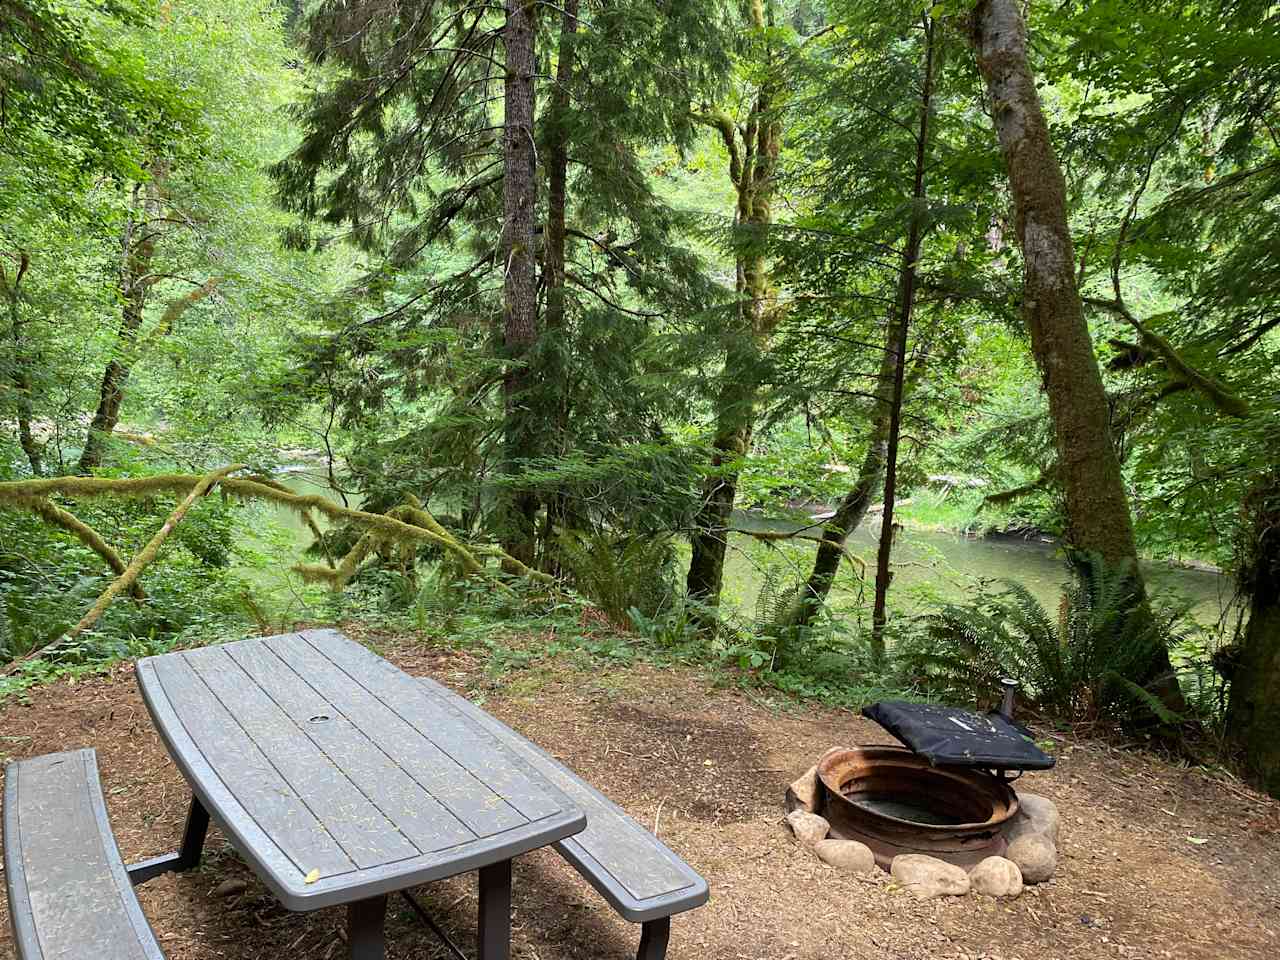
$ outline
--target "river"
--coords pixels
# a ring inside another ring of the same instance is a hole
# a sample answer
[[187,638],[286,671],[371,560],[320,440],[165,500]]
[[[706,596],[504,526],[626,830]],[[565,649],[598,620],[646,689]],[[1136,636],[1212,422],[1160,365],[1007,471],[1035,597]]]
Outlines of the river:
[[[897,609],[912,613],[940,600],[962,600],[974,594],[977,580],[1011,579],[1023,584],[1050,610],[1056,609],[1067,574],[1057,545],[1037,538],[971,537],[942,531],[907,528],[900,531],[894,553],[895,573],[891,603]],[[744,534],[732,534],[726,562],[725,601],[747,618],[754,616],[756,600],[769,568],[792,577],[806,575],[820,530],[816,528],[793,540],[766,543]],[[1216,622],[1232,596],[1232,580],[1214,572],[1145,562],[1144,573],[1155,591],[1175,594],[1194,603],[1193,614],[1204,626]],[[867,581],[859,583],[845,563],[829,602],[838,615],[868,617],[872,595],[878,524],[864,523],[850,539],[849,551],[868,564]],[[292,511],[276,506],[264,506],[281,534],[270,539],[271,550],[289,554],[267,570],[245,571],[256,586],[275,593],[285,586],[284,573],[311,541],[310,530]],[[280,480],[296,493],[318,493],[340,503],[320,467],[310,467],[285,473]],[[733,523],[743,529],[779,532],[795,531],[801,524],[737,510]]]
[[[1049,610],[1056,610],[1067,573],[1058,545],[1039,538],[973,537],[943,531],[905,528],[899,531],[893,555],[895,574],[891,594],[893,606],[911,612],[938,600],[960,600],[973,595],[978,580],[1013,579],[1028,588]],[[746,613],[752,613],[766,567],[808,572],[820,528],[801,534],[803,541],[771,541],[789,545],[780,551],[743,533],[732,535],[726,567],[726,589],[729,600]],[[1144,561],[1143,571],[1154,592],[1171,593],[1194,603],[1192,613],[1201,624],[1214,624],[1231,599],[1233,584],[1229,578],[1215,572]],[[880,524],[864,523],[849,540],[848,551],[866,562],[868,569],[865,585],[859,585],[849,564],[845,563],[830,601],[835,612],[853,614],[861,598],[867,612],[874,592],[874,567]],[[733,524],[742,529],[779,532],[797,531],[801,524],[736,511]]]

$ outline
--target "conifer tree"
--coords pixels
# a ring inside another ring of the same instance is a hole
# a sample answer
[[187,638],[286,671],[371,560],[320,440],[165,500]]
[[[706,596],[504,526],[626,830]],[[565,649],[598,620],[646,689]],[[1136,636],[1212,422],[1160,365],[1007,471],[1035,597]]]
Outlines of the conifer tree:
[[776,41],[773,5],[766,0],[751,0],[746,26],[746,60],[753,79],[745,98],[745,114],[740,120],[721,108],[703,110],[697,118],[719,134],[728,157],[728,175],[737,197],[734,212],[736,303],[725,337],[725,359],[715,400],[711,463],[690,538],[692,551],[686,582],[688,596],[712,607],[719,604],[730,520],[736,497],[739,463],[748,452],[754,430],[763,371],[764,354],[780,316],[768,274],[767,235],[772,224],[775,179],[783,136],[782,99],[787,88],[784,59]]
[[[583,1],[571,7],[507,4],[501,19],[489,8],[425,0],[400,6],[393,18],[377,3],[321,3],[307,20],[307,51],[334,77],[313,94],[300,114],[306,132],[302,144],[275,172],[284,202],[310,223],[345,228],[344,236],[371,252],[375,264],[343,308],[363,333],[358,341],[334,339],[325,362],[347,363],[379,349],[378,336],[393,328],[458,333],[470,349],[449,357],[397,354],[392,362],[404,383],[449,382],[457,400],[432,426],[406,432],[403,452],[422,441],[423,467],[433,471],[448,443],[472,451],[471,488],[481,471],[495,483],[501,508],[488,526],[523,561],[535,552],[534,516],[545,503],[553,514],[555,494],[532,489],[533,476],[547,461],[618,430],[583,406],[631,408],[630,437],[649,433],[648,393],[584,396],[582,387],[598,390],[597,373],[574,363],[575,341],[585,336],[623,341],[674,310],[700,311],[712,292],[696,261],[677,240],[682,219],[656,198],[638,159],[641,145],[690,139],[689,106],[716,89],[726,54],[720,4],[634,0],[621,4]],[[493,430],[492,372],[486,356],[502,361],[502,406]],[[470,261],[431,263],[445,242],[472,252]],[[343,399],[350,416],[380,400],[360,389]],[[498,473],[487,471],[494,435],[502,438]],[[631,346],[613,360],[634,364]],[[361,301],[375,314],[359,320]]]

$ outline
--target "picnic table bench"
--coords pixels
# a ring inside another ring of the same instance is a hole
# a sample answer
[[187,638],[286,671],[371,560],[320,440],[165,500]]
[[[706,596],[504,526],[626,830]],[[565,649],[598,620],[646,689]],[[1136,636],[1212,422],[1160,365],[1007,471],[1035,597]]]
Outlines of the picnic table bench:
[[345,903],[352,960],[381,959],[386,895],[397,890],[422,914],[407,888],[475,869],[479,875],[478,953],[483,960],[507,960],[510,940],[511,860],[524,852],[552,843],[625,919],[642,924],[640,960],[662,960],[668,943],[671,915],[706,902],[707,884],[673,852],[606,798],[528,741],[483,711],[432,681],[418,681],[335,631],[310,631],[170,654],[139,661],[138,679],[156,727],[194,792],[180,850],[125,867],[108,823],[91,749],[15,762],[5,771],[4,848],[11,917],[20,960],[81,956],[118,960],[163,960],[131,887],[162,873],[197,866],[210,817],[287,910],[306,910]]
[[82,957],[97,960],[164,960],[160,948],[132,890],[132,881],[123,863],[109,824],[93,749],[79,749],[10,763],[6,768],[3,809],[5,874],[10,917],[19,960],[60,960]]
[[707,883],[687,863],[613,802],[530,741],[488,713],[431,679],[419,678],[422,685],[499,736],[586,812],[588,821],[585,831],[555,843],[554,847],[627,921],[643,924],[638,960],[662,960],[669,940],[671,916],[705,904],[710,896]]

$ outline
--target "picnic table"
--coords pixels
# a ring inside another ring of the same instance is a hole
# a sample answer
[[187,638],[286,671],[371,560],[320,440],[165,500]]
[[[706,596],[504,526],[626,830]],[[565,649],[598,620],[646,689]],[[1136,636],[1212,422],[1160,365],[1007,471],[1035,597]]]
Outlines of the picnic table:
[[478,951],[480,960],[505,960],[510,956],[511,860],[549,843],[624,919],[641,927],[636,960],[665,960],[673,916],[708,902],[709,884],[678,855],[592,785],[515,730],[428,678],[414,678],[333,630],[309,630],[143,659],[137,666],[138,680],[159,734],[193,791],[179,850],[125,865],[112,831],[92,746],[13,761],[5,769],[3,820],[4,877],[18,960],[92,957],[96,960],[166,960],[133,888],[164,873],[197,867],[211,818],[279,901],[291,911],[345,905],[351,958],[377,960],[384,956],[386,897],[397,890],[458,958],[466,959],[407,888],[473,870],[479,873]]
[[325,631],[248,640],[143,659],[136,676],[158,732],[194,792],[182,851],[150,863],[150,872],[193,866],[210,817],[285,908],[300,911],[335,905],[348,906],[348,936],[353,960],[377,960],[383,956],[386,894],[470,871],[479,871],[478,953],[483,960],[505,960],[510,950],[511,859],[580,832],[587,822],[581,809],[498,737],[383,659],[337,633]]

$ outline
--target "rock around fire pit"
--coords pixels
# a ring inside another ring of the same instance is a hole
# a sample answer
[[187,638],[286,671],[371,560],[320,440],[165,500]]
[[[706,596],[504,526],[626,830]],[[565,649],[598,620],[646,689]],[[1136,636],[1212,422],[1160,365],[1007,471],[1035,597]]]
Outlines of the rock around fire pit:
[[1051,878],[1056,870],[1059,817],[1053,802],[1029,792],[1015,793],[1003,779],[975,769],[935,767],[911,751],[896,747],[833,748],[786,790],[787,823],[799,842],[830,866],[862,875],[880,867],[919,899],[976,892],[992,896],[1017,896],[1025,883],[1041,883]]

